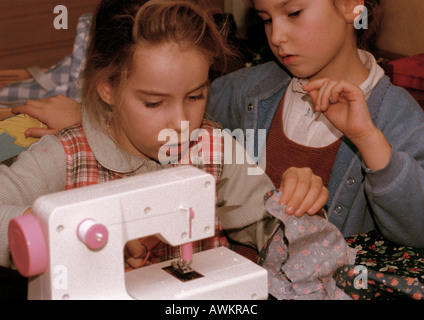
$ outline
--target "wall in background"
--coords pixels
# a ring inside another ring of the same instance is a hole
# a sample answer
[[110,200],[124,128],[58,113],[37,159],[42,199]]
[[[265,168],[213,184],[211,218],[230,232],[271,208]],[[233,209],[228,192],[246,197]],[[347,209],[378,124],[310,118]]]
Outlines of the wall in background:
[[[72,52],[78,18],[81,14],[94,11],[100,0],[0,0],[0,69],[16,69],[36,65],[43,68],[48,67],[58,62]],[[54,19],[59,15],[54,13],[54,8],[59,5],[64,5],[68,10],[68,29],[55,29],[53,24]],[[200,0],[207,5],[215,9],[223,10],[224,4],[224,0]]]
[[424,0],[381,0],[384,7],[385,16],[381,33],[378,43],[378,47],[381,49],[408,56],[424,53]]
[[225,12],[230,13],[232,14],[237,25],[240,35],[244,35],[244,33],[246,25],[246,13],[247,9],[251,6],[251,0],[225,0],[224,3],[224,8]]
[[[62,58],[71,53],[75,36],[76,25],[79,17],[82,13],[88,12],[92,12],[95,8],[99,0],[0,0],[0,69],[12,69],[25,67],[35,65],[42,67],[47,67],[60,61]],[[53,24],[55,17],[59,15],[52,12],[57,5],[65,5],[68,10],[68,30],[62,29],[56,30]]]

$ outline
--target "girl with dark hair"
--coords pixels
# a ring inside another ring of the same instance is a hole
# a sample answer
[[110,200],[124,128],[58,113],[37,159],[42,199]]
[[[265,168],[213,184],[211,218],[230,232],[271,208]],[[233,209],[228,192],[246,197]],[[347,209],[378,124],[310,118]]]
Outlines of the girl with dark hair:
[[[226,128],[255,128],[255,138],[259,129],[266,129],[268,133],[266,141],[259,145],[258,150],[263,165],[276,186],[282,186],[284,203],[284,193],[290,194],[292,187],[286,187],[292,167],[304,167],[321,177],[330,192],[327,207],[329,220],[339,228],[345,236],[376,230],[388,239],[404,245],[424,247],[424,147],[424,115],[418,103],[403,89],[392,84],[372,54],[362,49],[369,48],[368,42],[375,38],[381,18],[380,2],[375,0],[253,0],[254,8],[263,22],[270,48],[283,68],[272,62],[252,68],[244,69],[223,77],[214,82],[207,111]],[[362,29],[355,28],[364,4],[367,10],[367,25]],[[287,210],[300,208],[289,202]]]

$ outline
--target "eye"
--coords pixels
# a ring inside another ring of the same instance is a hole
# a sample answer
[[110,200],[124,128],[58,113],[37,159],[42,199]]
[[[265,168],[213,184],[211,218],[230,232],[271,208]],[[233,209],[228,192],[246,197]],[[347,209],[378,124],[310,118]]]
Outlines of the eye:
[[270,18],[268,19],[262,19],[263,24],[266,25],[271,24],[272,23],[272,19]]
[[299,10],[288,14],[289,17],[298,17],[300,15],[301,11],[302,10]]
[[271,17],[267,14],[260,12],[259,13],[258,11],[257,16],[262,23],[265,24],[271,24],[272,22],[272,21]]
[[188,96],[188,98],[189,100],[194,102],[205,99],[205,95],[202,93],[198,95]]
[[144,104],[146,108],[156,108],[160,106],[161,104],[161,102],[145,102]]

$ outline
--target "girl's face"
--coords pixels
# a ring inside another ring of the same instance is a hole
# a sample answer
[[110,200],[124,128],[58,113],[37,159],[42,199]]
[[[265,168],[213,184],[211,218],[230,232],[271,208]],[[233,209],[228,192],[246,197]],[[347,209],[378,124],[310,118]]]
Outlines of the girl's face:
[[295,76],[301,78],[336,78],[338,73],[348,64],[352,51],[356,53],[356,42],[352,41],[352,33],[349,25],[345,19],[335,7],[332,0],[254,0],[255,7],[260,17],[265,23],[265,30],[271,50],[280,62]]
[[[129,78],[122,91],[121,105],[113,107],[118,108],[112,121],[113,132],[117,132],[114,137],[118,144],[132,154],[141,158],[159,160],[159,151],[165,150],[164,143],[171,144],[169,152],[173,155],[179,155],[188,149],[188,138],[192,131],[200,127],[204,114],[209,83],[208,75],[210,63],[204,54],[198,49],[187,47],[182,47],[173,43],[161,43],[163,44],[141,45],[136,49],[133,64],[129,73]],[[159,135],[162,130],[173,133],[165,136],[174,137],[169,141],[159,141]]]

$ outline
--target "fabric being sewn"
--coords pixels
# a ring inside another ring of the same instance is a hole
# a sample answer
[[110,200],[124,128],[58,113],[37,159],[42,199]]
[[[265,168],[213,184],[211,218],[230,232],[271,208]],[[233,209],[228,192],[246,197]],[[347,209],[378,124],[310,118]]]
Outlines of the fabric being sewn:
[[324,218],[316,215],[312,216],[306,214],[302,217],[286,214],[284,206],[277,204],[282,192],[272,189],[265,197],[266,211],[282,222],[276,228],[266,247],[259,254],[258,263],[268,270],[269,294],[280,300],[292,299],[297,300],[324,300],[351,299],[341,289],[337,287],[333,275],[336,270],[343,265],[354,264],[357,250],[348,246],[339,230],[331,223]]

